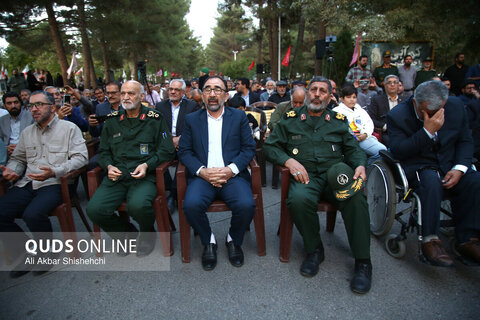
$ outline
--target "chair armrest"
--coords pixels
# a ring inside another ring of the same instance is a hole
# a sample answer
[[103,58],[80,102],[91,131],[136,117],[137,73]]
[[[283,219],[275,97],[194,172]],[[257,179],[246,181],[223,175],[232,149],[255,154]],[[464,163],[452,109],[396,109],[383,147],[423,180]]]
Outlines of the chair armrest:
[[180,207],[180,200],[183,200],[185,196],[186,190],[186,168],[184,164],[179,161],[178,163],[176,176],[177,178],[177,194],[178,204]]
[[156,169],[156,182],[157,192],[159,195],[163,189],[164,192],[165,188],[164,174],[168,171],[168,167],[176,164],[176,161],[168,161],[160,164]]
[[99,176],[101,172],[103,169],[99,166],[87,172],[87,177],[88,187],[89,197],[92,198],[95,192],[99,185]]
[[85,165],[84,167],[70,171],[66,174],[60,178],[61,186],[61,190],[63,202],[69,206],[71,206],[70,199],[71,198],[69,188],[69,181],[77,177],[87,170]]
[[281,197],[282,199],[286,199],[288,195],[288,193],[290,182],[290,173],[289,169],[284,166],[277,165],[277,169],[278,169],[281,175]]

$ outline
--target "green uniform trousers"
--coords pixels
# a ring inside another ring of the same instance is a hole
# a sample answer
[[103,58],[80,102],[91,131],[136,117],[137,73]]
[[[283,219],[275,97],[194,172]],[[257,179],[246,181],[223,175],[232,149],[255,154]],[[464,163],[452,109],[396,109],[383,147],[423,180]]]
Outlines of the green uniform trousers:
[[320,235],[320,226],[317,212],[319,199],[323,199],[333,204],[341,211],[347,234],[350,247],[354,258],[359,259],[370,259],[370,224],[367,200],[363,193],[359,192],[350,198],[344,201],[338,201],[334,196],[332,190],[328,187],[326,173],[315,176],[310,176],[310,180],[309,184],[303,184],[291,179],[287,203],[292,219],[303,238],[306,253],[313,253],[317,247],[321,240]]
[[121,180],[114,183],[110,181],[106,177],[89,202],[86,210],[89,217],[93,222],[99,226],[113,238],[118,238],[123,232],[127,231],[127,223],[114,213],[121,204],[126,200],[126,208],[127,214],[135,220],[139,225],[141,232],[152,232],[155,216],[153,206],[153,201],[157,194],[156,184],[145,179],[138,180],[132,179]]

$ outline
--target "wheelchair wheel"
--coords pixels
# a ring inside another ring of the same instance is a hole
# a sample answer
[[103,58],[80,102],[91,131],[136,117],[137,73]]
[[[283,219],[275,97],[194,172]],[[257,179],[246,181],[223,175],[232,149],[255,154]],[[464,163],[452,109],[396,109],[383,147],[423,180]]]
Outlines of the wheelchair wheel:
[[384,161],[378,160],[368,167],[367,172],[366,193],[370,215],[370,225],[371,231],[375,236],[380,237],[388,233],[392,226],[396,212],[396,194],[394,178],[390,169]]
[[403,257],[405,255],[406,251],[406,246],[404,241],[402,240],[397,240],[397,235],[395,234],[390,234],[386,237],[385,242],[385,247],[388,254],[393,257],[399,259]]

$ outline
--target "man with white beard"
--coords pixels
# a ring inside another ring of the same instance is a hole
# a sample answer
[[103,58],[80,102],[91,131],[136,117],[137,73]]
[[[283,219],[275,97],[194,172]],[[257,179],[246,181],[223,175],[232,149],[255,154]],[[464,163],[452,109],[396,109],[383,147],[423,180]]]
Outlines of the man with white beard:
[[[114,239],[131,239],[136,238],[138,232],[135,226],[129,222],[122,219],[113,212],[126,200],[126,212],[139,224],[140,234],[137,244],[136,256],[141,257],[149,254],[154,250],[156,236],[154,228],[155,217],[153,207],[153,201],[157,194],[155,169],[159,164],[174,159],[174,149],[172,139],[164,118],[161,113],[146,107],[141,104],[144,94],[143,86],[137,81],[131,80],[124,83],[121,88],[121,103],[123,108],[109,114],[102,131],[100,143],[98,163],[108,173],[87,206],[87,213],[91,220],[105,231]],[[118,254],[124,256],[130,252],[126,251]]]
[[319,197],[335,205],[342,214],[351,250],[355,260],[355,272],[350,284],[351,290],[357,293],[367,293],[371,286],[372,265],[370,259],[370,225],[367,201],[365,195],[361,191],[363,182],[366,178],[366,157],[355,138],[350,132],[348,124],[343,115],[326,108],[330,101],[332,89],[330,81],[323,77],[314,77],[310,82],[307,91],[307,98],[304,106],[285,113],[264,145],[265,155],[268,161],[288,168],[292,176],[287,200],[287,204],[293,221],[303,238],[306,257],[301,266],[300,273],[306,277],[313,277],[319,272],[319,265],[324,259],[324,250],[320,235],[320,229],[317,211]]
[[266,89],[267,90],[260,95],[260,100],[263,101],[268,101],[269,97],[275,92],[275,81],[271,80],[268,80],[265,87]]

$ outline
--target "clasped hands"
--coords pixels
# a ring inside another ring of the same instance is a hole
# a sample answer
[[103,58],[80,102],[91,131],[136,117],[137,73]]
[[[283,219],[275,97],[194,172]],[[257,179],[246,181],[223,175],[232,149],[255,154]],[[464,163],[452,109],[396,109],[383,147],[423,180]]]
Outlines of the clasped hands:
[[[143,164],[138,165],[134,171],[130,173],[131,176],[136,179],[141,179],[145,177],[147,172],[148,166],[146,163],[141,163]],[[112,165],[108,165],[107,169],[108,171],[108,178],[113,181],[117,181],[122,175],[122,171],[120,170],[116,167]]]
[[226,183],[230,178],[234,176],[234,174],[230,167],[215,167],[213,168],[202,168],[199,172],[199,176],[211,184],[215,187],[222,187],[222,185]]

